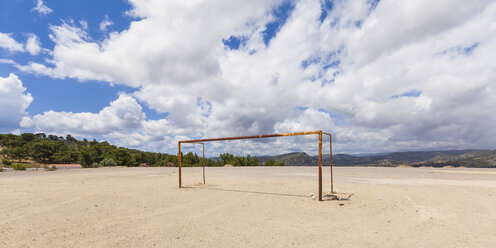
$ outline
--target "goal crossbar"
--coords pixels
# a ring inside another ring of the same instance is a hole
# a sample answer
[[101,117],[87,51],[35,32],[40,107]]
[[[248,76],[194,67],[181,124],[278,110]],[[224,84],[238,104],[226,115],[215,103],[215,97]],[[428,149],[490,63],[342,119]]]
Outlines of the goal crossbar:
[[334,193],[333,186],[333,178],[332,145],[332,134],[320,131],[315,131],[295,132],[289,133],[267,134],[262,135],[242,136],[234,137],[212,138],[192,140],[186,140],[178,141],[178,152],[179,184],[179,188],[183,187],[182,186],[182,181],[181,164],[182,160],[181,149],[181,144],[185,143],[202,144],[203,146],[203,173],[204,185],[205,183],[205,153],[204,142],[220,141],[231,140],[254,139],[265,138],[279,137],[290,136],[313,135],[318,135],[318,177],[319,197],[319,201],[322,201],[322,136],[325,135],[329,136],[330,152],[330,165],[331,187],[331,193]]

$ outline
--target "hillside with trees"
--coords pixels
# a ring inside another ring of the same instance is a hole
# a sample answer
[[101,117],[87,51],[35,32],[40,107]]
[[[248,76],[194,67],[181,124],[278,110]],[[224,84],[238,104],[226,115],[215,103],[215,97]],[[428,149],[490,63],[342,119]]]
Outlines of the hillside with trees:
[[[401,165],[407,165],[413,167],[439,167],[450,166],[457,167],[490,168],[496,168],[496,150],[467,150],[428,151],[397,152],[377,155],[359,155],[337,154],[333,154],[333,166],[361,166],[384,167],[395,167]],[[318,165],[318,156],[310,156],[303,152],[294,152],[291,153],[273,156],[263,156],[260,158],[261,162],[269,160],[274,160],[278,162],[284,162],[286,166],[314,166]],[[323,154],[323,166],[330,166],[330,158],[329,154]]]
[[[392,167],[400,165],[406,165],[414,167],[442,167],[447,166],[462,167],[485,168],[496,168],[496,150],[476,150],[470,149],[468,150],[427,151],[396,152],[380,155],[356,156],[344,154],[339,154],[333,155],[333,164],[339,166],[373,166]],[[323,154],[323,161],[324,165],[329,165],[330,161],[329,154]]]
[[[65,137],[40,133],[24,133],[20,135],[8,134],[0,134],[0,150],[1,166],[10,167],[14,164],[19,167],[46,167],[50,164],[56,164],[77,163],[86,168],[109,166],[125,166],[132,167],[142,165],[158,167],[159,166],[177,166],[178,159],[176,155],[162,153],[148,152],[116,146],[104,141],[99,142],[95,140],[89,141],[87,139],[77,140],[69,134]],[[337,166],[379,166],[392,167],[400,165],[408,165],[414,167],[426,166],[433,167],[455,166],[496,168],[496,151],[486,150],[451,150],[449,151],[429,151],[399,152],[377,155],[357,155],[337,154],[333,156],[333,164]],[[310,156],[303,152],[294,152],[275,156],[264,156],[258,157],[249,155],[239,156],[228,153],[223,153],[218,157],[205,159],[205,165],[209,167],[222,166],[229,164],[233,166],[314,166],[318,165],[316,156]],[[194,167],[203,165],[202,158],[195,153],[189,152],[182,155],[182,167]],[[330,165],[329,154],[323,154],[323,165]]]
[[318,165],[318,160],[311,157],[307,154],[304,152],[294,152],[285,154],[273,156],[267,156],[261,157],[261,161],[266,163],[270,161],[274,161],[274,163],[279,163],[279,165],[292,166],[314,166]]
[[[125,166],[132,167],[146,164],[148,166],[177,166],[178,159],[176,155],[172,155],[164,153],[146,152],[112,145],[105,141],[99,142],[95,140],[89,142],[87,139],[77,140],[69,134],[65,137],[53,135],[47,135],[43,133],[24,133],[20,135],[8,134],[0,134],[0,153],[2,165],[6,166],[10,166],[14,163],[20,163],[29,167],[45,167],[49,164],[56,164],[77,163],[86,168],[91,168],[107,166]],[[285,164],[269,161],[262,163],[257,158],[250,155],[244,156],[238,156],[228,153],[220,154],[220,159],[206,159],[205,166],[223,166],[226,164],[230,164],[234,166],[258,166],[262,165],[273,166],[280,166]],[[182,155],[182,166],[186,167],[203,166],[202,159],[195,153],[190,152]]]
[[69,134],[65,137],[53,135],[47,135],[43,133],[24,133],[20,135],[6,134],[0,134],[0,142],[2,161],[4,165],[14,162],[22,162],[29,165],[43,167],[47,164],[53,164],[78,163],[87,168],[105,166],[137,166],[141,164],[146,164],[152,166],[166,166],[171,163],[173,164],[177,163],[177,156],[160,153],[147,152],[115,146],[107,142],[89,141],[85,139],[81,140],[76,139]]

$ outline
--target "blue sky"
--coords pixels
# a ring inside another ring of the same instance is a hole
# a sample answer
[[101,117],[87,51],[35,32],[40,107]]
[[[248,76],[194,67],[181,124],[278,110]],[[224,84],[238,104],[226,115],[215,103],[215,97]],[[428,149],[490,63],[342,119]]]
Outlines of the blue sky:
[[[11,33],[13,38],[20,41],[25,40],[27,33],[33,33],[38,36],[43,47],[52,50],[55,44],[49,39],[49,25],[58,25],[64,20],[87,21],[90,28],[90,36],[95,39],[104,39],[109,33],[98,30],[98,25],[107,15],[115,23],[109,27],[110,30],[121,31],[128,27],[132,19],[123,13],[131,7],[124,1],[99,1],[95,0],[83,1],[43,1],[54,11],[49,14],[41,14],[33,10],[37,1],[27,0],[17,0],[13,1],[1,1],[0,6],[0,30],[4,33]],[[12,73],[17,73],[22,76],[24,86],[33,95],[34,100],[27,110],[28,114],[40,114],[48,110],[80,112],[98,112],[111,101],[117,99],[117,92],[129,92],[133,89],[117,85],[113,87],[106,83],[91,81],[81,83],[76,79],[53,79],[49,77],[29,74],[21,72],[11,65],[5,64],[0,64],[0,75],[5,77]],[[2,55],[13,59],[19,63],[26,63],[30,61],[42,61],[50,57],[43,54],[36,56],[24,53],[14,54],[9,56],[9,52],[1,51]]]
[[[170,0],[86,1],[16,0],[0,2],[0,131],[4,133],[43,132],[109,141],[117,145],[153,151],[175,153],[177,140],[185,139],[313,130],[322,130],[334,133],[336,152],[356,153],[433,149],[494,148],[496,133],[494,70],[495,31],[491,24],[495,22],[496,4],[491,1],[476,1],[471,4],[456,0],[443,4],[427,1],[402,1],[400,5],[389,1],[271,0],[267,1],[191,2]],[[315,148],[312,138],[216,144],[207,149],[212,155],[225,151],[241,154],[274,154],[293,151],[306,151],[313,155]]]

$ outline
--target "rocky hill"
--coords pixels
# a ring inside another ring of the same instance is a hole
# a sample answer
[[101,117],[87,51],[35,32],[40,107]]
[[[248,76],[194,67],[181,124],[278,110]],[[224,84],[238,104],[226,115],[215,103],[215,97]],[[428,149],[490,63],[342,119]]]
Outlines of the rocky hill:
[[310,156],[304,152],[295,152],[291,153],[273,156],[264,156],[258,157],[260,162],[264,162],[268,160],[274,160],[278,162],[283,161],[284,161],[286,166],[317,166],[318,164],[318,160]]
[[[389,166],[408,165],[413,167],[428,166],[435,167],[454,166],[496,168],[496,150],[450,150],[446,151],[426,151],[396,152],[387,154],[373,155],[361,155],[335,154],[333,157],[333,165],[338,166]],[[284,161],[286,166],[314,166],[318,165],[318,157],[309,155],[303,152],[295,152],[274,156],[264,156],[258,157],[261,163],[268,160]],[[323,160],[324,166],[328,166],[330,159],[329,154],[323,154]]]

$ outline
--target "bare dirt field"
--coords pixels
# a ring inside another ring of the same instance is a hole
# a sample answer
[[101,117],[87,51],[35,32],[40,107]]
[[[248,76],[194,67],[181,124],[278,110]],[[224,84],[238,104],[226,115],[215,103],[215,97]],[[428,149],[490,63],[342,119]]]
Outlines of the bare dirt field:
[[[183,170],[183,183],[188,188],[178,189],[177,168],[109,168],[60,170],[52,172],[34,171],[0,173],[0,247],[496,247],[496,170],[486,169],[379,168],[338,167],[334,170],[337,195],[344,198],[351,196],[348,200],[318,202],[308,195],[317,193],[317,167],[258,167],[253,168],[207,168],[207,184],[203,187],[201,168],[187,168]],[[329,168],[325,166],[324,189],[329,190]]]

